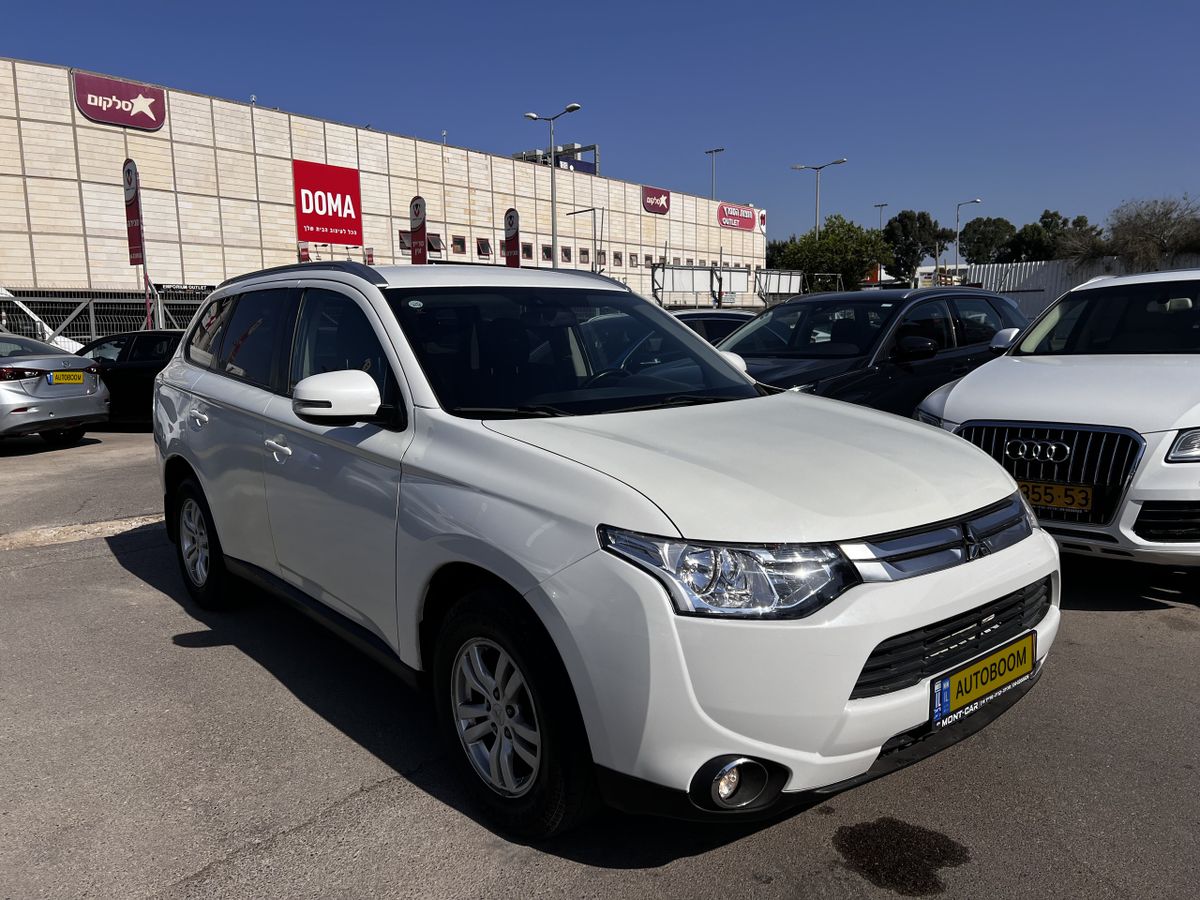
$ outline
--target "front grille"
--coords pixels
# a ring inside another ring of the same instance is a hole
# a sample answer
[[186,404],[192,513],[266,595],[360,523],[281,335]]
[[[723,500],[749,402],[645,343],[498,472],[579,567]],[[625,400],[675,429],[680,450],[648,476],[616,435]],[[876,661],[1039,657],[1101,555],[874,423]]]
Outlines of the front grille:
[[842,551],[855,565],[864,581],[873,582],[902,580],[959,565],[1004,549],[1030,536],[1032,529],[1018,495],[1013,493],[1009,498],[958,518],[903,531],[841,544]]
[[[1129,480],[1140,458],[1145,443],[1139,434],[1128,430],[1075,425],[1059,426],[1031,423],[967,423],[958,429],[957,434],[985,451],[1019,481],[1088,486],[1093,487],[1093,502],[1090,510],[1037,507],[1039,521],[1089,525],[1106,525],[1112,521]],[[1056,462],[1013,458],[1007,450],[1014,441],[1065,443],[1071,450],[1066,461]]]
[[1148,541],[1165,542],[1200,542],[1200,502],[1176,501],[1148,501],[1143,504],[1133,529],[1135,534]]
[[1051,580],[1047,578],[967,612],[922,628],[902,634],[881,642],[870,655],[851,694],[851,699],[873,697],[915,685],[924,679],[948,670],[1004,643],[1030,629],[1045,616],[1051,604]]

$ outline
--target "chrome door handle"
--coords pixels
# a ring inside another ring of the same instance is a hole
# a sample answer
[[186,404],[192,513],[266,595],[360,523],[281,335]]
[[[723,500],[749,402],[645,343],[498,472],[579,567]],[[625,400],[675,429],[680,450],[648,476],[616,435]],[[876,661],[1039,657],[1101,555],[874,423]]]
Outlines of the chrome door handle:
[[209,418],[206,414],[193,410],[192,410],[190,415],[197,427],[201,427],[209,422]]
[[292,454],[292,450],[286,444],[270,439],[264,441],[265,446],[274,454],[277,461],[282,462],[281,456],[285,458]]

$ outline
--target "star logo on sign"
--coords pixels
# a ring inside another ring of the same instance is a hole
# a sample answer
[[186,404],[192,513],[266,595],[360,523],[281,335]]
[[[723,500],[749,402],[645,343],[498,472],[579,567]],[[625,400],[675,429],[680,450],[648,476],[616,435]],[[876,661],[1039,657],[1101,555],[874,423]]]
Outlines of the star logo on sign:
[[149,98],[139,93],[139,95],[131,100],[132,107],[130,111],[131,116],[139,113],[143,113],[153,121],[156,121],[156,117],[150,106],[156,98]]

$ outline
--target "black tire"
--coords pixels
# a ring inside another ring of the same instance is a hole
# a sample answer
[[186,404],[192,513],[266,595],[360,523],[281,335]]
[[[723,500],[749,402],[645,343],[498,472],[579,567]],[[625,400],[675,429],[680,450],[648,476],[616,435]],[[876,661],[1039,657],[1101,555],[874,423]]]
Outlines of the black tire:
[[[191,599],[199,607],[212,610],[228,608],[231,604],[229,593],[231,580],[227,571],[220,543],[210,510],[202,490],[192,479],[184,479],[173,493],[170,514],[174,517],[172,533],[175,537],[176,558],[179,565],[181,577]],[[188,542],[184,520],[185,515],[198,515],[202,518],[207,537],[208,561],[207,571],[204,577],[198,579],[185,556],[185,546]]]
[[82,440],[86,432],[86,427],[79,426],[71,428],[40,432],[39,435],[45,443],[53,447],[64,447],[76,445]]
[[[503,832],[525,840],[541,840],[566,831],[582,823],[596,806],[594,769],[583,724],[569,679],[556,651],[533,614],[498,590],[484,588],[470,593],[449,612],[438,635],[434,656],[434,694],[439,725],[465,780],[485,814]],[[454,704],[453,668],[460,652],[469,642],[481,639],[502,647],[520,671],[533,704],[541,739],[540,764],[531,786],[522,796],[511,797],[498,794],[475,768],[459,735]]]

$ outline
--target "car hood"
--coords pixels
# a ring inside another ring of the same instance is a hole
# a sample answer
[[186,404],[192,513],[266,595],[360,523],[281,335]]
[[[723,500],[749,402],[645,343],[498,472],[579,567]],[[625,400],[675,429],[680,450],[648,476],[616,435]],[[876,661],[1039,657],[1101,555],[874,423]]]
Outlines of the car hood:
[[840,374],[862,366],[864,357],[857,357],[846,359],[830,359],[814,358],[794,359],[778,357],[745,357],[748,373],[758,381],[767,384],[785,388],[811,383]]
[[990,362],[962,378],[948,394],[942,417],[955,423],[977,420],[1028,421],[1127,427],[1144,434],[1200,425],[1200,356],[1157,355],[1051,356],[1004,356]]
[[735,542],[825,542],[886,533],[955,517],[1005,498],[1016,486],[998,465],[970,444],[937,429],[891,415],[832,400],[789,392],[767,397],[694,406],[588,416],[486,421],[489,429],[611,475],[643,494],[672,520],[682,535],[690,539]]

